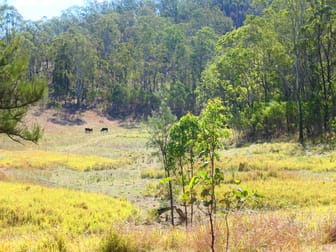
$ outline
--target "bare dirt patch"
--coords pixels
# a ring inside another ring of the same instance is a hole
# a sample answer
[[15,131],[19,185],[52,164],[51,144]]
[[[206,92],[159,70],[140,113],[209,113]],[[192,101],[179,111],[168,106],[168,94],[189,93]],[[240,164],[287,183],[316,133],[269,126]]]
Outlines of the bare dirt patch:
[[98,111],[91,110],[85,111],[81,111],[73,112],[65,110],[47,109],[42,109],[39,107],[34,107],[27,113],[26,120],[27,124],[37,124],[41,126],[45,132],[52,133],[62,132],[70,127],[78,129],[79,128],[83,129],[83,131],[86,126],[92,128],[98,132],[101,128],[108,127],[106,128],[115,126],[119,124],[119,120],[112,120],[108,118]]

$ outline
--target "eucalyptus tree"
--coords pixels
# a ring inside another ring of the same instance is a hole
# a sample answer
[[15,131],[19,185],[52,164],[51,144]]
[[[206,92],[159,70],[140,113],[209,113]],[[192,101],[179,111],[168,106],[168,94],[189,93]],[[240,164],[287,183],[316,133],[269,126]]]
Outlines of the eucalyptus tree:
[[96,0],[84,0],[85,5],[85,9],[91,14],[95,15],[96,14],[105,14],[110,13],[116,9],[116,5],[117,5],[116,1],[112,0],[106,0],[102,1]]
[[[198,92],[200,102],[215,96],[220,96],[231,113],[229,120],[231,125],[251,135],[253,140],[255,136],[267,137],[276,135],[279,128],[281,132],[294,133],[297,129],[300,143],[304,142],[304,132],[319,132],[321,128],[327,129],[331,111],[334,86],[328,80],[332,79],[334,69],[331,56],[334,52],[332,30],[334,7],[331,3],[321,4],[319,8],[313,6],[319,3],[306,0],[278,0],[272,2],[262,13],[260,17],[250,16],[245,21],[245,25],[223,36],[219,41],[218,45],[217,58],[204,70]],[[322,126],[320,122],[324,122]]]
[[205,27],[205,26],[210,27],[214,30],[217,35],[223,35],[228,32],[232,30],[234,26],[232,21],[230,17],[225,16],[223,12],[216,8],[197,8],[191,13],[190,20],[183,24],[187,27],[186,30],[187,35],[191,37],[198,31]]
[[142,16],[138,17],[137,23],[133,26],[131,31],[134,33],[130,41],[133,46],[133,56],[135,63],[133,69],[131,69],[131,75],[128,81],[135,88],[132,90],[136,97],[137,109],[137,113],[148,116],[152,110],[158,109],[157,94],[158,90],[162,87],[166,77],[164,73],[164,68],[167,63],[165,56],[167,52],[162,42],[162,31],[167,27],[167,21],[160,17],[150,15],[148,16]]
[[213,28],[206,26],[204,26],[191,38],[192,56],[191,55],[192,60],[193,76],[194,82],[199,82],[201,79],[201,74],[204,70],[206,66],[213,58],[215,54],[216,48],[216,44],[218,40],[218,36],[215,32]]
[[253,0],[213,0],[213,6],[219,7],[225,14],[226,16],[231,17],[234,23],[235,27],[239,27],[242,26],[244,21],[247,14],[250,10]]
[[191,75],[191,51],[184,32],[178,25],[173,24],[166,27],[162,35],[162,43],[166,51],[164,69],[163,69],[165,76],[168,95],[169,99],[169,103],[175,114],[180,117],[187,111],[194,111],[192,96],[193,91]]
[[81,34],[74,37],[74,55],[73,62],[75,69],[75,78],[76,88],[75,90],[76,94],[77,106],[80,107],[83,100],[89,100],[94,103],[96,99],[96,75],[97,63],[98,59],[97,56],[97,52],[93,43],[92,45],[92,40],[88,35],[86,36]]
[[133,11],[137,9],[138,7],[139,1],[135,0],[123,0],[119,2],[117,6],[117,9],[122,12]]
[[58,37],[53,43],[53,49],[55,50],[54,55],[54,67],[52,75],[52,79],[53,87],[51,91],[51,95],[60,102],[64,101],[66,104],[71,92],[72,87],[73,71],[73,66],[71,60],[72,55],[71,47],[68,40],[61,38],[63,37]]
[[21,29],[23,24],[23,18],[20,13],[19,13],[15,7],[5,4],[1,4],[0,7],[0,38],[4,38],[7,44],[8,43],[9,43],[16,33],[20,32]]
[[[125,51],[122,43],[120,43],[121,35],[118,25],[119,18],[119,14],[113,12],[104,14],[95,13],[89,14],[88,18],[85,25],[88,31],[92,45],[97,47],[96,68],[95,79],[96,89],[99,94],[98,97],[104,101],[111,98],[111,91],[119,88],[115,86],[126,82],[126,74],[123,74],[123,68],[125,68],[127,64],[131,64],[128,55]],[[113,112],[119,111],[119,106],[113,102],[111,105]],[[124,95],[118,98],[120,99],[124,99]],[[127,102],[126,98],[123,102]]]
[[55,89],[55,96],[60,98],[65,96],[66,99],[76,99],[77,108],[81,106],[83,101],[88,98],[93,102],[95,98],[95,88],[96,90],[95,81],[95,74],[97,61],[97,52],[90,38],[75,28],[71,28],[67,32],[56,38],[54,42],[55,46],[55,64],[53,72],[53,81]]
[[[335,78],[336,70],[335,58],[336,48],[335,44],[336,40],[334,27],[336,23],[336,5],[335,1],[308,1],[311,5],[311,15],[309,19],[310,22],[304,27],[304,42],[302,43],[305,50],[304,59],[306,66],[304,74],[310,78],[308,78],[312,91],[312,95],[321,97],[321,101],[316,104],[311,104],[315,107],[310,107],[313,121],[322,123],[316,126],[313,131],[318,131],[322,129],[326,133],[331,130],[331,120],[336,114],[334,109],[336,106],[335,86],[333,80]],[[317,116],[319,118],[313,118]]]
[[304,142],[304,136],[303,113],[302,100],[303,80],[303,75],[300,67],[302,56],[301,57],[300,43],[302,39],[300,32],[304,25],[304,21],[305,16],[304,16],[306,9],[306,0],[286,0],[287,7],[288,19],[290,25],[289,29],[290,29],[288,38],[291,40],[289,45],[291,49],[294,61],[295,77],[295,94],[298,113],[299,136],[299,140],[302,145]]
[[31,21],[26,21],[22,29],[21,34],[25,37],[24,42],[24,46],[29,52],[30,57],[29,58],[29,71],[30,77],[32,77],[37,74],[37,75],[46,77],[46,78],[50,79],[51,67],[52,69],[51,59],[52,57],[50,51],[51,42],[50,38],[52,35],[48,29],[48,25],[43,21],[39,21],[35,22]]
[[219,55],[213,63],[208,65],[203,74],[201,83],[198,87],[199,101],[202,102],[212,97],[221,97],[225,105],[229,110],[230,114],[230,124],[240,131],[248,131],[251,120],[250,110],[256,110],[256,104],[267,100],[268,94],[271,90],[266,86],[268,82],[265,77],[268,73],[265,70],[266,63],[263,57],[264,53],[265,47],[260,47],[258,40],[262,40],[262,36],[263,32],[258,29],[253,28],[251,24],[233,31],[227,34],[220,39],[218,45],[218,53]]
[[157,2],[157,8],[159,12],[159,15],[163,17],[170,18],[173,22],[177,23],[178,19],[178,8],[179,10],[178,2],[180,1],[176,0],[161,0]]
[[109,60],[113,60],[113,55],[121,39],[121,34],[118,26],[119,16],[117,13],[112,13],[108,14],[96,14],[92,16],[92,21],[90,15],[88,19],[86,26],[91,35],[94,39],[98,41],[98,49],[101,57]]

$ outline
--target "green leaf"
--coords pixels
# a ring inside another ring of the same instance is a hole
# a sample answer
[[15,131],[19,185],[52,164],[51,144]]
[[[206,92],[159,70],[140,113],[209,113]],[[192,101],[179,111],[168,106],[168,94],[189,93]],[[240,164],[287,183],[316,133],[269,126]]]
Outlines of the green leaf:
[[237,179],[235,179],[234,182],[237,186],[238,185],[241,183],[241,180]]
[[199,177],[198,176],[194,176],[189,183],[189,188],[192,188],[199,183]]
[[201,171],[200,170],[199,175],[203,180],[207,180],[208,179],[208,175],[206,171]]
[[165,184],[169,183],[172,179],[171,177],[168,177],[164,178],[160,180],[160,184]]
[[201,169],[206,168],[204,167],[208,167],[209,163],[208,161],[205,161],[201,167]]
[[247,188],[243,188],[245,189],[238,188],[236,192],[237,192],[236,195],[240,197],[247,197],[249,193]]
[[224,173],[220,168],[216,168],[215,171],[214,178],[216,183],[218,184],[224,181]]
[[189,199],[189,195],[187,193],[183,193],[185,194],[182,194],[181,200],[183,201],[181,202],[185,202],[184,203],[188,201]]
[[263,198],[264,196],[256,192],[252,194],[254,195],[253,196],[257,198]]

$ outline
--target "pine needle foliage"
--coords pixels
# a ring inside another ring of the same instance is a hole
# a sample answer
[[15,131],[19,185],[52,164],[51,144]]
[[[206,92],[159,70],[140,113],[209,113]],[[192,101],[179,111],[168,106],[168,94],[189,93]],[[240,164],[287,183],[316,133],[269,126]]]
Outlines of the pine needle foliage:
[[41,128],[37,125],[33,125],[29,128],[24,121],[24,117],[27,111],[29,105],[34,104],[42,98],[46,89],[46,84],[43,78],[39,79],[32,75],[30,77],[28,70],[28,65],[29,59],[27,54],[22,47],[24,41],[22,37],[18,36],[9,43],[8,44],[3,41],[0,41],[0,121],[0,134],[5,134],[13,140],[19,142],[22,140],[36,142],[41,138],[42,132]]

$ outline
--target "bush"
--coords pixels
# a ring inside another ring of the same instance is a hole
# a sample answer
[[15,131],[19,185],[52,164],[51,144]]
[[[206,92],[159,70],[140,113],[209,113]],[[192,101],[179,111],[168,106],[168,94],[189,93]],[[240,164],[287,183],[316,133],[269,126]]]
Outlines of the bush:
[[274,137],[278,137],[282,134],[286,133],[286,129],[288,128],[286,124],[286,103],[273,101],[268,103],[255,103],[253,107],[250,107],[241,112],[238,116],[235,116],[235,119],[230,121],[232,122],[234,127],[243,132],[243,133],[249,140],[264,139],[268,139]]
[[102,246],[101,251],[106,252],[128,252],[137,251],[137,249],[130,244],[128,243],[127,239],[126,239],[120,235],[115,231],[112,231],[105,239],[103,242]]

